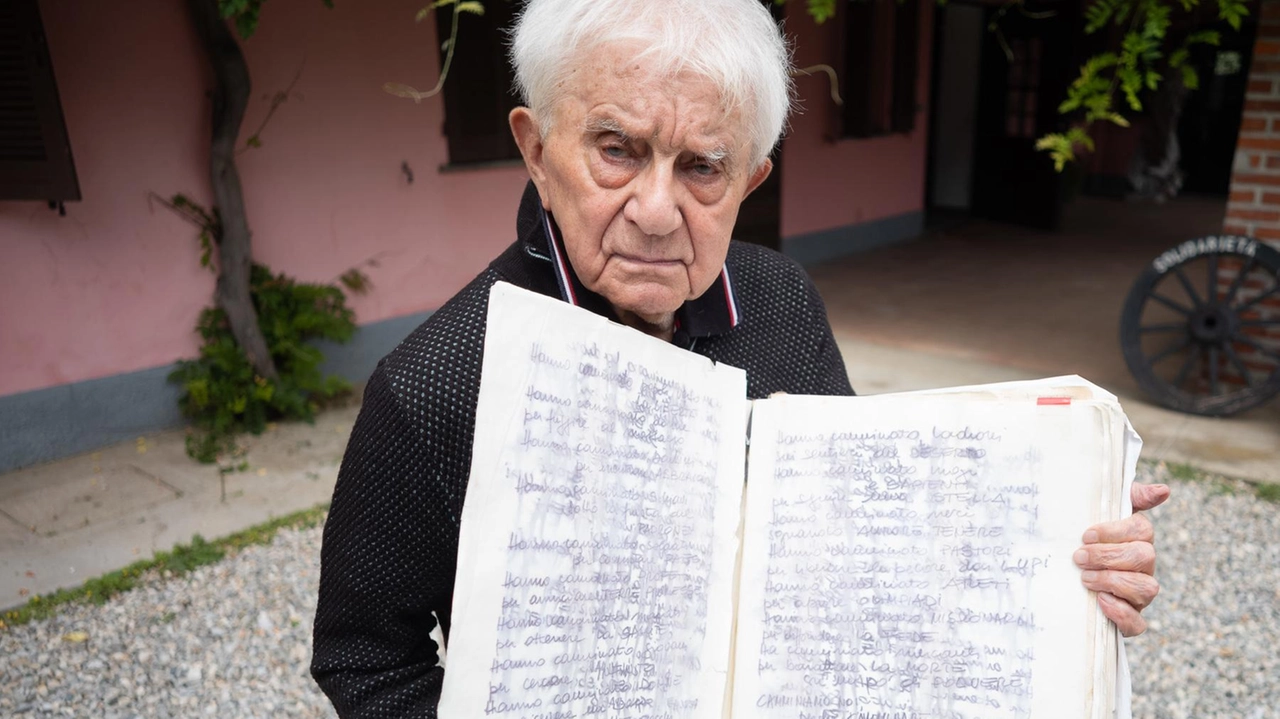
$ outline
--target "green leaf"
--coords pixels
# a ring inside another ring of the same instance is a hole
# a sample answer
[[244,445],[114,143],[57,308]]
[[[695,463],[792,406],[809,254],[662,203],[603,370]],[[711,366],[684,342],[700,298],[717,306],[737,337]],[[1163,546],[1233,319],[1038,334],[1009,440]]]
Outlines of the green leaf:
[[1049,152],[1057,172],[1063,171],[1067,162],[1074,160],[1074,155],[1070,141],[1063,134],[1053,133],[1040,138],[1035,145],[1036,149]]
[[1094,142],[1085,129],[1077,126],[1068,131],[1067,138],[1074,144],[1078,144],[1084,146],[1088,151],[1092,151],[1096,148]]
[[465,12],[483,16],[485,12],[483,4],[478,0],[467,0],[459,2],[455,8],[455,12]]
[[1244,0],[1219,0],[1219,19],[1225,20],[1234,30],[1239,31],[1242,23],[1243,18],[1250,14]]
[[1103,118],[1121,127],[1130,127],[1130,123],[1129,120],[1119,113],[1111,112]]
[[807,0],[807,11],[817,24],[821,24],[835,15],[836,9],[836,0]]
[[1219,32],[1214,30],[1205,30],[1192,33],[1188,35],[1184,43],[1188,47],[1194,44],[1205,44],[1213,46],[1220,46],[1221,37]]
[[1189,65],[1185,65],[1181,67],[1182,75],[1182,80],[1183,84],[1187,89],[1192,90],[1199,89],[1199,76],[1195,68]]
[[1089,34],[1095,33],[1114,18],[1119,22],[1121,14],[1127,15],[1132,5],[1134,0],[1095,0],[1085,11],[1085,32]]
[[246,146],[253,148],[259,148],[263,145],[258,135],[253,135],[246,139]]

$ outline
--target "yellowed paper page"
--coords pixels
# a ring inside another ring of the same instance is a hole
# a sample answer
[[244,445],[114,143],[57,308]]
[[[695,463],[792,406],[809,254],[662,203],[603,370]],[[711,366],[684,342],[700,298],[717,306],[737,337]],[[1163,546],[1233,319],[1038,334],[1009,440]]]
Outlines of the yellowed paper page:
[[440,715],[446,719],[472,719],[485,716],[721,719],[730,657],[731,601],[744,473],[744,374],[555,300],[499,283],[491,293],[471,474],[463,512],[451,630]]
[[1071,559],[1083,529],[1097,519],[1111,465],[1102,441],[1111,403],[1086,400],[1038,406],[1034,397],[975,399],[972,394],[963,398],[924,395],[862,398],[783,397],[755,403],[737,633],[733,713],[734,719],[903,717],[1085,719],[1094,716],[1095,684],[1115,678],[1095,676],[1096,607]]

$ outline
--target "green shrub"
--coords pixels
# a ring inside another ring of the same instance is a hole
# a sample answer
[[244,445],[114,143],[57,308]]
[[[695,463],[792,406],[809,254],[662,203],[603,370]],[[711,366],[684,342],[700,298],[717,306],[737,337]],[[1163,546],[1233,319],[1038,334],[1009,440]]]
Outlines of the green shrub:
[[279,375],[275,381],[258,376],[232,334],[224,312],[219,307],[204,309],[195,328],[203,340],[198,359],[181,361],[168,379],[182,386],[181,410],[197,429],[187,440],[187,452],[200,462],[215,462],[218,454],[232,449],[236,433],[261,433],[268,422],[281,419],[311,421],[322,404],[349,391],[351,385],[339,377],[321,375],[322,352],[309,342],[315,340],[348,341],[355,329],[354,314],[346,305],[346,295],[337,286],[300,283],[282,274],[274,276],[268,268],[254,264],[251,275],[251,293],[262,332]]

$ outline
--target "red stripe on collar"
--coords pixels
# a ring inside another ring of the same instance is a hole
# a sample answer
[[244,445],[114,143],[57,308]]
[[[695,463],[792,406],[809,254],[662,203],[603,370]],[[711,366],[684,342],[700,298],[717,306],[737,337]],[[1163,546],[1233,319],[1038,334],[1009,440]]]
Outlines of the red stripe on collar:
[[556,272],[564,300],[575,306],[579,304],[570,276],[568,266],[555,231],[555,227],[552,221],[550,212],[544,211],[543,215],[544,223],[550,243],[553,257],[556,267]]

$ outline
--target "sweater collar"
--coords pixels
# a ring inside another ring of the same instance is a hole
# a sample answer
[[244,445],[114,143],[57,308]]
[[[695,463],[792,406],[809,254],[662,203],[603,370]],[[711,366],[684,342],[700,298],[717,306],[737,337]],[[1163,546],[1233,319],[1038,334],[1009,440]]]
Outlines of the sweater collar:
[[[578,278],[568,259],[559,228],[550,212],[544,209],[534,184],[529,182],[522,197],[517,224],[520,245],[526,258],[541,266],[534,270],[553,274],[563,300],[616,321],[617,317],[605,298],[587,289]],[[694,338],[726,334],[741,322],[741,313],[727,263],[710,288],[699,297],[685,302],[676,312],[676,334]]]

